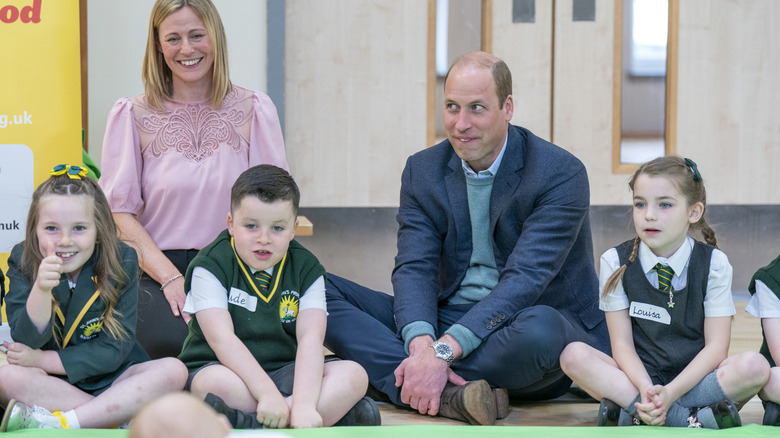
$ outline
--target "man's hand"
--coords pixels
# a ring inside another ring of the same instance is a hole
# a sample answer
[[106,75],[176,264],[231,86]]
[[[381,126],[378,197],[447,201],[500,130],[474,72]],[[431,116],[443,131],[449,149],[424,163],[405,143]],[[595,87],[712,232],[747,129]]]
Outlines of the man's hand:
[[435,416],[438,412],[441,394],[447,382],[449,368],[445,360],[435,357],[433,349],[428,350],[409,357],[402,362],[395,371],[396,385],[402,387],[400,399],[422,414]]
[[467,382],[450,369],[446,361],[435,356],[434,350],[430,346],[434,339],[429,336],[419,336],[411,341],[409,346],[410,356],[402,362],[394,372],[397,387],[402,387],[400,399],[422,414],[434,416],[438,414],[441,394],[448,381],[457,385],[462,385]]

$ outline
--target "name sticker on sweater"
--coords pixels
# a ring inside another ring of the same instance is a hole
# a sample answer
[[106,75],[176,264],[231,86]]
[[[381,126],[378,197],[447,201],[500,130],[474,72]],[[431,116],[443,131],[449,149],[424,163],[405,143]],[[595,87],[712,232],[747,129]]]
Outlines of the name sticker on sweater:
[[631,317],[644,319],[668,325],[672,322],[669,313],[665,308],[645,303],[631,302],[629,310],[629,314]]
[[228,302],[231,304],[239,306],[247,309],[253,312],[256,310],[257,302],[257,297],[251,295],[239,289],[235,288],[231,288],[230,290]]

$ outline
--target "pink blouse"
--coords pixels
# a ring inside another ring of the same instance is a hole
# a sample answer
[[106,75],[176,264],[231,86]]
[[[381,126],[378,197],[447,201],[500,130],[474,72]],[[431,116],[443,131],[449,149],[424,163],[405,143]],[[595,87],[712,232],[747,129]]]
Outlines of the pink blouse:
[[133,213],[160,249],[201,249],[212,241],[227,225],[226,218],[229,211],[231,187],[240,173],[257,164],[271,164],[288,169],[280,125],[275,106],[267,95],[234,86],[219,110],[212,109],[209,102],[183,103],[165,100],[165,111],[158,111],[147,105],[144,95],[120,99],[113,107],[108,118],[102,153],[100,184],[114,213]]

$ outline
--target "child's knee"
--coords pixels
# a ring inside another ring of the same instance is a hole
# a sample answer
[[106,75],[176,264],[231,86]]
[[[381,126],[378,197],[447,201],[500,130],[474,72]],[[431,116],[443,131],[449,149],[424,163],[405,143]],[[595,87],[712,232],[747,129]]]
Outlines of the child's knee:
[[14,382],[21,381],[19,374],[16,370],[22,367],[15,365],[8,364],[0,367],[0,391],[4,388],[8,388],[10,384]]
[[45,372],[38,368],[34,368],[10,364],[0,366],[0,394],[6,403],[17,391],[23,387],[30,384],[32,379],[41,378],[47,376]]
[[780,367],[776,366],[770,369],[769,378],[766,384],[763,389],[764,395],[774,402],[780,402]]
[[[0,387],[6,387],[16,382],[23,382],[35,376],[40,369],[18,365],[8,364],[0,367]],[[40,375],[45,376],[46,372],[41,372]]]
[[340,363],[341,373],[347,376],[350,383],[356,390],[365,390],[368,385],[368,377],[364,368],[356,362],[347,360],[343,360],[338,363]]
[[586,344],[581,342],[574,342],[567,345],[562,352],[560,358],[560,364],[561,368],[567,375],[579,368],[582,364],[586,364],[590,363],[591,352],[592,348]]
[[196,373],[190,383],[189,390],[192,394],[201,399],[204,399],[207,394],[214,391],[215,386],[213,380],[208,377],[203,371]]
[[171,387],[177,390],[180,390],[184,388],[188,375],[188,371],[185,365],[179,360],[175,358],[164,358],[158,360],[161,372],[164,376]]
[[[718,370],[718,378],[721,382],[724,378],[738,379],[744,387],[760,387],[764,386],[769,378],[770,372],[770,367],[768,361],[760,353],[754,352],[744,352],[730,358],[728,363],[728,367],[722,368]],[[725,375],[729,372],[729,376]]]

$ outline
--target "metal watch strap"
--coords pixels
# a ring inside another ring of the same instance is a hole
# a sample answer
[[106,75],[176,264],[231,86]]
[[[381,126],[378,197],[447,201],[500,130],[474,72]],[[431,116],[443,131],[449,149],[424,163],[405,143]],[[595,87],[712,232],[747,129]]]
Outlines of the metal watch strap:
[[447,344],[443,342],[438,341],[434,341],[430,346],[434,349],[435,356],[444,360],[449,364],[453,363],[454,356],[451,347]]

